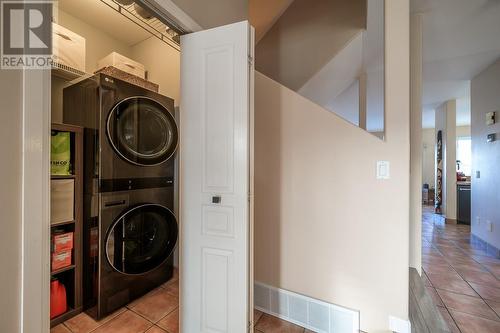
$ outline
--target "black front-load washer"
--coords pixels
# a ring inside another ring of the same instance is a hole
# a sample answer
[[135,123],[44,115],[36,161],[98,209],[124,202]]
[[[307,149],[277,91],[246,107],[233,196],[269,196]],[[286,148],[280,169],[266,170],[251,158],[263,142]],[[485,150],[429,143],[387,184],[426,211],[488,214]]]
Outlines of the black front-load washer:
[[84,296],[87,312],[96,318],[101,318],[120,308],[170,279],[173,275],[173,253],[176,247],[178,236],[178,226],[176,218],[172,210],[167,207],[173,199],[173,187],[102,193],[100,199],[101,212],[99,218],[89,230],[90,240],[88,245],[96,250],[89,252],[86,258],[89,264],[86,273]]
[[175,120],[174,101],[168,97],[104,74],[98,74],[63,89],[63,122],[84,127],[84,165],[83,282],[84,304],[86,311],[96,318],[101,318],[165,282],[173,276],[173,252],[176,245],[178,233],[174,209],[174,177],[175,155],[178,142],[178,130]]

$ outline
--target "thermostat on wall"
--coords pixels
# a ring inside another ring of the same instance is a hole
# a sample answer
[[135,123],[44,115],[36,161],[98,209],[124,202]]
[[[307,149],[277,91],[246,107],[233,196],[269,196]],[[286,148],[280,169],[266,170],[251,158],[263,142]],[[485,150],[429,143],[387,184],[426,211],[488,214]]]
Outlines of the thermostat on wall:
[[496,123],[496,113],[497,112],[494,111],[486,113],[486,125],[492,125]]

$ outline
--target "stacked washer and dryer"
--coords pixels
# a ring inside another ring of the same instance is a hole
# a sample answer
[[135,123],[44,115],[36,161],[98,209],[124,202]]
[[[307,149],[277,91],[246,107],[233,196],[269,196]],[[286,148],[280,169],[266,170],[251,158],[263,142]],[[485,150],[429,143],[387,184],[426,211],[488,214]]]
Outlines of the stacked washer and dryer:
[[162,95],[104,74],[97,74],[64,89],[63,116],[64,123],[82,126],[85,130],[84,141],[84,264],[83,278],[84,304],[88,313],[98,319],[103,317],[172,278],[173,274],[173,255],[178,236],[178,224],[174,213],[175,179],[175,164],[174,157],[178,142],[178,132],[175,120],[174,100]]

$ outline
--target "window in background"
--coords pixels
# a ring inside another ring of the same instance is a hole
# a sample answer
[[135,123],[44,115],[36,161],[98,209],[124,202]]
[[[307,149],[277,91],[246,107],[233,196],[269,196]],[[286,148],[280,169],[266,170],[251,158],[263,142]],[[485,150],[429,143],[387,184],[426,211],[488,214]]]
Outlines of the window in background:
[[471,176],[471,166],[472,162],[471,153],[471,137],[457,137],[457,148],[456,157],[460,162],[460,170],[467,176]]

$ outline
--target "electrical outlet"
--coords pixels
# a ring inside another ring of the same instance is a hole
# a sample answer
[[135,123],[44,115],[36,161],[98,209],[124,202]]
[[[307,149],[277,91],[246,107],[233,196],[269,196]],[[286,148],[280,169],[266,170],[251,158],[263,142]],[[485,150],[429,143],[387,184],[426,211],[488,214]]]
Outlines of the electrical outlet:
[[479,216],[477,216],[476,219],[476,225],[479,226],[480,226],[480,223],[481,221]]
[[486,223],[486,227],[487,231],[492,232],[493,230],[493,225],[491,221],[487,220]]

